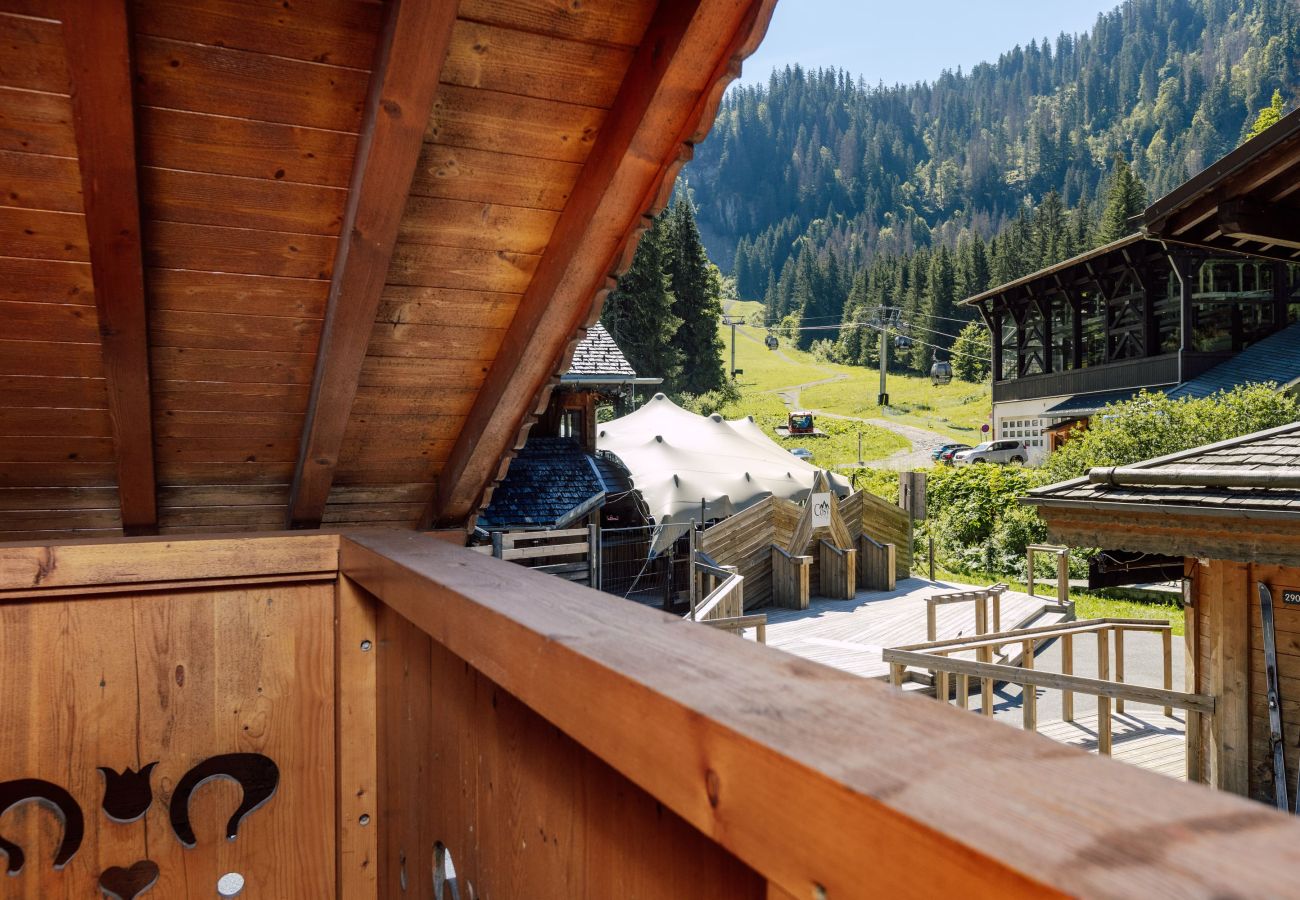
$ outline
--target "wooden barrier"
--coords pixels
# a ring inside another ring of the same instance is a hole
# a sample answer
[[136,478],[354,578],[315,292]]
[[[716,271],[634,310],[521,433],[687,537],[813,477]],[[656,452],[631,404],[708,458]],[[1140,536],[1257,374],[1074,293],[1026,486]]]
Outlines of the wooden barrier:
[[[0,547],[0,719],[0,783],[35,777],[69,793],[82,815],[55,815],[40,801],[20,802],[3,813],[2,835],[27,852],[23,868],[5,879],[6,897],[98,897],[105,872],[151,861],[159,877],[146,896],[211,898],[219,876],[241,872],[250,896],[375,899],[431,896],[448,859],[454,860],[462,896],[715,898],[1123,895],[1266,896],[1286,894],[1300,854],[1300,825],[1270,808],[1042,744],[1013,730],[902,696],[881,685],[712,632],[739,623],[703,627],[414,532],[299,534],[233,539],[162,539]],[[229,753],[261,754],[276,763],[276,789],[226,840],[226,823],[241,799],[239,784],[194,766]],[[142,821],[116,822],[101,814],[107,781],[95,767],[141,770],[156,759]],[[190,771],[197,786],[186,808],[197,839],[188,850],[175,836],[171,808]],[[1209,701],[1113,683],[1109,695],[1205,709]],[[64,824],[81,821],[86,831],[65,866],[54,868]],[[1020,672],[1082,691],[1093,680]],[[1025,833],[1043,838],[1026,851]]]
[[818,547],[820,562],[820,595],[833,599],[853,599],[856,595],[857,551],[851,548],[841,548],[824,539],[818,542]]
[[810,595],[810,571],[813,560],[812,556],[793,556],[780,547],[774,545],[769,547],[772,573],[772,591],[771,600],[773,605],[784,608],[802,610],[808,608]]
[[[218,878],[229,872],[242,873],[254,897],[339,897],[352,889],[354,871],[336,872],[339,852],[367,854],[369,832],[355,827],[353,784],[367,784],[365,752],[374,742],[363,712],[373,713],[373,698],[355,706],[349,692],[364,692],[371,655],[351,641],[336,647],[337,535],[301,534],[207,540],[156,539],[0,547],[0,680],[4,693],[0,733],[0,782],[36,778],[66,792],[57,812],[47,801],[21,802],[4,814],[0,833],[26,853],[20,872],[3,878],[5,898],[101,897],[100,877],[147,859],[158,877],[146,897],[215,897]],[[185,776],[203,763],[232,753],[256,754],[277,770],[273,796],[238,822],[237,838],[227,840],[227,821],[240,802],[240,785],[226,777],[198,787]],[[146,788],[142,804],[115,813],[127,823],[111,821],[101,808],[111,783]],[[52,866],[66,829],[79,820],[85,832],[62,868]],[[196,841],[187,849],[173,828],[173,807],[187,816]],[[336,749],[336,719],[356,738],[341,756]],[[174,804],[183,782],[194,788]]]
[[939,606],[961,603],[973,603],[975,607],[975,633],[980,636],[989,632],[989,612],[991,607],[994,633],[1001,631],[1001,597],[1008,589],[1008,585],[1000,583],[988,587],[966,591],[936,594],[926,598],[927,625],[927,641],[934,642],[937,637],[937,610]]
[[701,624],[742,636],[745,630],[754,629],[756,633],[756,641],[761,644],[766,644],[766,634],[767,616],[763,614],[752,614],[723,618],[715,618],[704,620]]
[[1054,555],[1056,564],[1056,576],[1057,602],[1062,605],[1069,604],[1069,558],[1070,552],[1067,547],[1052,545],[1029,545],[1026,550],[1027,564],[1027,593],[1031,596],[1036,596],[1035,589],[1035,555],[1039,553],[1048,553]]
[[[816,540],[827,534],[815,535],[802,507],[788,500],[768,497],[746,510],[704,531],[699,537],[698,546],[714,559],[735,566],[746,579],[746,598],[750,608],[767,604],[786,606],[797,593],[798,583],[793,590],[782,589],[782,600],[776,600],[775,572],[771,547],[778,546],[794,557],[812,555],[809,572],[809,591],[822,593],[820,552],[814,552]],[[912,523],[906,512],[872,495],[858,493],[835,501],[833,517],[843,528],[828,532],[834,546],[862,551],[860,538],[864,536],[878,544],[894,545],[894,578],[908,577],[911,563]],[[863,576],[858,574],[857,583],[865,583]]]
[[[417,536],[368,534],[344,542],[342,568],[373,596],[381,618],[380,705],[381,808],[389,810],[376,859],[383,896],[402,896],[399,882],[416,891],[440,845],[453,854],[464,897],[470,884],[476,896],[691,896],[754,897],[1149,895],[1152,883],[1177,896],[1264,896],[1288,891],[1290,867],[1300,860],[1300,824],[1263,806],[1175,782],[1134,768],[1110,766],[1083,752],[1045,746],[1024,733],[900,695],[887,687],[697,628],[635,604],[593,602],[583,589],[448,547],[429,550]],[[1136,840],[1132,835],[1177,834],[1177,841]],[[1026,832],[1044,839],[1026,851]],[[556,845],[540,835],[568,835]],[[672,746],[671,762],[657,749]]]
[[892,591],[896,589],[896,545],[879,543],[865,533],[858,536],[857,550],[859,583],[865,590]]
[[[954,674],[965,681],[967,687],[957,691],[959,705],[964,709],[968,702],[968,678],[979,678],[983,687],[981,709],[985,716],[992,716],[992,684],[1001,681],[1024,686],[1022,705],[1025,730],[1037,730],[1035,686],[1062,690],[1064,721],[1073,721],[1073,694],[1080,691],[1098,698],[1098,750],[1103,755],[1110,755],[1112,746],[1111,707],[1122,714],[1124,700],[1162,705],[1167,716],[1176,708],[1195,714],[1213,714],[1215,701],[1209,695],[1172,691],[1172,630],[1169,623],[1148,620],[1107,618],[985,634],[975,638],[957,638],[885,649],[881,658],[891,666],[891,683],[901,686],[907,666],[926,669],[935,676],[936,697],[948,702],[947,679]],[[1123,677],[1124,641],[1125,632],[1153,632],[1161,634],[1164,657],[1163,689],[1125,684]],[[1098,679],[1073,676],[1073,641],[1076,636],[1091,634],[1097,636]],[[1056,639],[1062,640],[1062,673],[1036,672],[1033,662],[1039,642]],[[1022,655],[1020,667],[992,663],[990,655],[1008,644],[1021,644]],[[980,655],[976,661],[953,659],[952,654],[974,651]],[[1109,648],[1112,636],[1115,648],[1115,677],[1111,677],[1111,658]]]
[[[595,587],[600,585],[600,530],[595,524],[586,527],[544,531],[493,532],[490,553],[496,558],[514,562],[536,570]],[[489,548],[476,548],[482,553]]]

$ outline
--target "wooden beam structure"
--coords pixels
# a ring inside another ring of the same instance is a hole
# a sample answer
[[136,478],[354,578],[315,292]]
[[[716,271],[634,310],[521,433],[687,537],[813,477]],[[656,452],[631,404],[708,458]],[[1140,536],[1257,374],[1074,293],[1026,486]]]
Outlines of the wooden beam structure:
[[[519,446],[580,329],[594,318],[606,292],[614,285],[613,273],[628,265],[645,219],[629,235],[626,224],[640,212],[662,208],[678,167],[689,157],[690,148],[707,128],[730,73],[738,73],[739,61],[760,41],[775,0],[665,0],[658,7],[574,189],[439,480],[437,492],[422,524],[458,525],[467,522],[503,471],[509,451]],[[678,100],[684,91],[701,97],[694,109],[684,109]],[[736,35],[724,44],[717,35]]]
[[1286,247],[1300,249],[1300,225],[1295,212],[1288,208],[1245,200],[1237,200],[1224,203],[1217,209],[1216,226],[1223,235],[1232,238],[1259,242],[1272,247]]
[[458,4],[395,0],[390,5],[376,57],[330,289],[310,399],[288,504],[288,527],[311,528],[320,526],[334,474],[404,209],[401,199],[410,189],[457,15]]
[[91,4],[67,3],[63,33],[67,56],[77,153],[79,161],[86,227],[112,431],[116,450],[116,469],[122,525],[126,534],[146,534],[156,530],[157,522],[148,343],[132,81],[131,41],[125,0],[106,0]]

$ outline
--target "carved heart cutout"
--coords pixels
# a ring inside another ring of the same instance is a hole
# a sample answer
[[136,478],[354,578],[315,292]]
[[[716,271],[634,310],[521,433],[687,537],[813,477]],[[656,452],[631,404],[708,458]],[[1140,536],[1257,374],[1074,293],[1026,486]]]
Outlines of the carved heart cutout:
[[111,900],[132,900],[143,893],[157,881],[160,871],[158,866],[154,861],[146,859],[136,862],[130,868],[110,867],[101,874],[99,881],[100,887]]

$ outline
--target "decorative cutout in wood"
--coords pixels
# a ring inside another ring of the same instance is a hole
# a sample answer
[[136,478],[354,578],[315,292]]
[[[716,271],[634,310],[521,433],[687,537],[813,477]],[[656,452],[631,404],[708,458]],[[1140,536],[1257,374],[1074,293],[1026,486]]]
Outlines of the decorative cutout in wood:
[[153,860],[145,859],[136,862],[128,868],[114,866],[109,868],[102,873],[99,880],[99,886],[109,900],[132,900],[145,892],[158,880],[160,872],[157,864]]
[[216,778],[229,778],[237,782],[243,790],[242,801],[229,820],[226,831],[227,840],[235,840],[242,819],[268,801],[274,794],[278,785],[279,771],[275,762],[262,754],[250,753],[232,753],[209,758],[190,769],[178,783],[171,798],[170,819],[176,836],[186,848],[193,848],[198,843],[189,819],[189,801],[192,794],[205,783]]
[[[70,861],[80,847],[84,834],[84,818],[80,806],[67,790],[50,782],[38,779],[18,779],[0,783],[0,815],[17,805],[31,801],[51,809],[59,818],[63,827],[63,835],[54,860],[54,869],[61,869]],[[7,875],[17,875],[24,865],[25,855],[19,846],[0,836],[0,849],[7,857]]]
[[158,763],[155,761],[148,764],[138,771],[128,768],[119,773],[110,768],[101,766],[98,770],[104,775],[105,787],[102,808],[108,817],[115,822],[126,823],[136,821],[144,815],[152,801],[152,791],[150,782],[151,772]]

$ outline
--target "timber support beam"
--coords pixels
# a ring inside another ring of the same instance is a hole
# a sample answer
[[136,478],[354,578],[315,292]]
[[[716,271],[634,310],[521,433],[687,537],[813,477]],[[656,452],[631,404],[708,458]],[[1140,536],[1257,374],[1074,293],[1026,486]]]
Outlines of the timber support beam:
[[400,199],[409,194],[459,4],[396,0],[390,4],[375,63],[333,273],[310,399],[289,500],[287,523],[290,528],[314,528],[320,525],[333,480],[404,208]]
[[129,27],[126,0],[103,0],[91,4],[67,3],[63,32],[69,66],[72,106],[89,249],[110,417],[117,457],[117,477],[122,527],[127,535],[154,533],[158,527],[150,386],[148,335],[144,280]]

